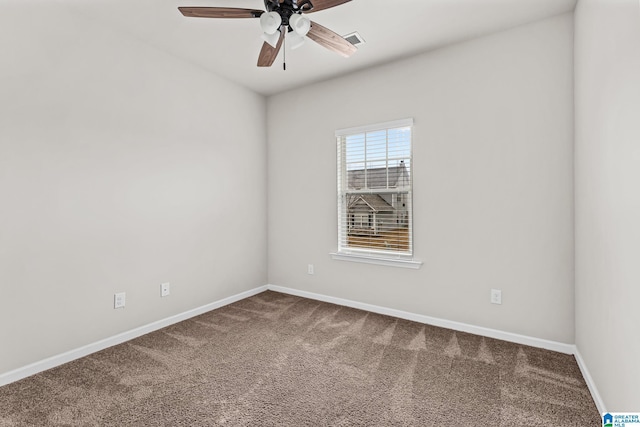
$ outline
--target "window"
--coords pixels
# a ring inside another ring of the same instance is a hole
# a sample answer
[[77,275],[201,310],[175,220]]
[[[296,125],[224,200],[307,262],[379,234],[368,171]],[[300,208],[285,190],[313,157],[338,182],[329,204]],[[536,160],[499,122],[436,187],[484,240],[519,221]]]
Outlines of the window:
[[413,261],[412,218],[412,119],[398,121],[337,131],[338,185],[338,252],[333,254],[334,259],[345,259],[357,261],[406,266],[417,268],[421,263]]

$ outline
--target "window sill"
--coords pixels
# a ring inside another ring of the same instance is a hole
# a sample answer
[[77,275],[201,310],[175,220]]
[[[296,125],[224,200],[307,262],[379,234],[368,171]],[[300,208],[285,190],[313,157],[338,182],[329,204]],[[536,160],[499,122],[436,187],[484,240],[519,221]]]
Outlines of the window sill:
[[407,259],[389,258],[379,257],[349,253],[343,253],[333,252],[329,255],[335,260],[346,261],[379,265],[413,269],[419,269],[423,263],[412,259]]

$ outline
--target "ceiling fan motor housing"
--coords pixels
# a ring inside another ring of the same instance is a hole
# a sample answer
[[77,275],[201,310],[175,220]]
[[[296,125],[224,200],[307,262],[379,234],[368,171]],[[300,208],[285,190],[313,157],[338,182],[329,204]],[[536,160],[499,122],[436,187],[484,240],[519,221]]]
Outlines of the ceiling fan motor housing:
[[269,12],[276,12],[282,17],[282,25],[289,26],[289,20],[292,15],[311,11],[313,8],[313,3],[309,0],[264,0],[266,10]]

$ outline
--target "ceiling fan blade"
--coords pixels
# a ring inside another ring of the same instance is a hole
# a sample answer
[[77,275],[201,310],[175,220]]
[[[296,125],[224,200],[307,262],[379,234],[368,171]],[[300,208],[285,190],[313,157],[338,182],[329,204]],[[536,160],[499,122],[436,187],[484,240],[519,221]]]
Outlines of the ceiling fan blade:
[[320,45],[341,55],[344,57],[349,57],[358,50],[353,44],[352,44],[339,35],[332,31],[312,21],[311,24],[311,28],[307,34],[308,37]]
[[337,6],[352,1],[350,0],[311,0],[314,8],[306,13],[311,13],[323,10]]
[[275,60],[281,48],[284,38],[284,32],[281,30],[279,39],[275,48],[268,43],[264,42],[261,50],[259,56],[257,63],[258,67],[270,67]]
[[236,8],[212,7],[178,7],[179,11],[186,17],[218,18],[258,18],[265,12],[261,10]]

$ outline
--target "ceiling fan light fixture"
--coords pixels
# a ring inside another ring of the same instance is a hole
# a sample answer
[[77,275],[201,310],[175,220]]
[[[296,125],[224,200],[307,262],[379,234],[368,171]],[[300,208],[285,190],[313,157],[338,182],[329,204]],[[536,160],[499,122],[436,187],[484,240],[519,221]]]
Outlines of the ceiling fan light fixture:
[[287,42],[291,49],[296,49],[303,45],[305,41],[304,37],[300,35],[294,31],[292,31],[286,34],[287,40]]
[[289,19],[289,24],[296,33],[301,36],[305,36],[309,31],[311,26],[311,22],[309,18],[300,14],[293,14]]
[[282,49],[287,47],[285,43],[285,35],[289,45],[294,49],[304,44],[306,36],[321,46],[346,58],[354,54],[357,50],[356,46],[338,34],[307,18],[307,13],[319,11],[336,7],[352,1],[353,0],[264,0],[264,6],[265,10],[233,7],[204,7],[200,6],[178,7],[179,12],[186,17],[234,19],[240,18],[259,19],[262,32],[261,36],[263,40],[257,63],[257,67],[270,67]]
[[276,48],[277,45],[280,38],[280,31],[275,31],[274,33],[270,34],[266,33],[266,32],[262,34],[262,39],[274,48]]
[[260,16],[260,24],[263,31],[267,34],[273,34],[277,32],[282,23],[282,18],[277,12],[273,11],[272,12],[264,13]]

